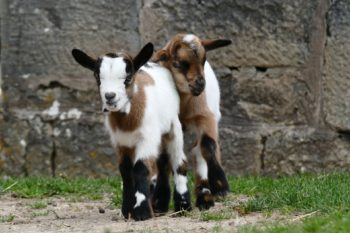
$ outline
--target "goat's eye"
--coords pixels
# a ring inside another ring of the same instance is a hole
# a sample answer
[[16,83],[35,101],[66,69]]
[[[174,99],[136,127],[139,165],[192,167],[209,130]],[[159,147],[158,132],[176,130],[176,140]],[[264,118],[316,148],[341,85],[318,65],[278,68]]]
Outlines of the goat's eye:
[[188,70],[190,65],[188,62],[184,61],[179,61],[181,62],[174,62],[173,65],[175,68],[183,70]]
[[124,83],[125,86],[128,86],[129,85],[131,81],[132,75],[131,74],[127,76],[126,77]]

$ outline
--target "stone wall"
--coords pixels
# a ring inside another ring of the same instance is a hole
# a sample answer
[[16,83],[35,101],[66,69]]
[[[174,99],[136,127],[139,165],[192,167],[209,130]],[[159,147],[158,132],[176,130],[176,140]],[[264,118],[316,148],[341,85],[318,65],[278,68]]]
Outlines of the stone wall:
[[350,0],[318,0],[313,1],[295,0],[191,0],[142,0],[61,1],[47,0],[1,0],[1,43],[2,95],[0,101],[0,176],[38,175],[89,176],[94,177],[117,174],[117,160],[103,126],[103,116],[94,79],[89,72],[81,68],[73,61],[70,52],[73,47],[81,48],[96,56],[112,50],[123,49],[135,54],[145,42],[152,41],[158,49],[172,36],[180,32],[192,32],[203,38],[228,38],[233,41],[233,45],[209,53],[208,58],[218,75],[222,91],[222,117],[220,132],[224,165],[227,172],[235,175],[250,174],[265,174],[274,175],[341,170],[350,170],[350,56]]

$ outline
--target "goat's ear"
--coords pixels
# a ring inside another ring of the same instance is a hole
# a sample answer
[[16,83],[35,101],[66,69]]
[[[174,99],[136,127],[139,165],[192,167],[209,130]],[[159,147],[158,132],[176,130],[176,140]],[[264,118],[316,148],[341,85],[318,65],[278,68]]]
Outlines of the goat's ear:
[[152,57],[154,49],[154,47],[152,43],[147,43],[135,57],[133,60],[133,63],[135,72],[142,66]]
[[207,39],[209,40],[202,40],[201,42],[204,47],[206,51],[214,50],[215,49],[229,45],[232,43],[231,40],[227,40],[221,39],[213,40]]
[[156,62],[160,62],[158,61],[165,62],[169,60],[169,55],[167,50],[163,49],[160,50],[156,52],[155,53],[153,57],[155,58],[153,60]]
[[93,71],[95,71],[96,65],[96,60],[87,55],[86,53],[78,49],[73,49],[72,52],[72,54],[74,58],[80,65]]

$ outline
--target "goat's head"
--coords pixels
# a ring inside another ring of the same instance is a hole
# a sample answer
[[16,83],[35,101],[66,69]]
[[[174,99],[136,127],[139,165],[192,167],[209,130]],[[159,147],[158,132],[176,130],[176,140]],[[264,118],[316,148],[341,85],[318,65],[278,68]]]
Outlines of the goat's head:
[[134,81],[134,75],[142,65],[143,65],[149,60],[153,53],[153,44],[149,43],[144,46],[137,56],[133,58],[129,55],[125,53],[109,53],[96,59],[92,58],[84,52],[78,49],[73,49],[72,54],[75,60],[82,66],[94,72],[102,102],[102,107],[103,111],[122,111],[127,112],[127,106],[130,101],[128,93],[128,88]]
[[195,96],[197,96],[201,94],[205,87],[204,69],[204,65],[206,61],[206,51],[211,50],[231,44],[231,40],[200,40],[197,36],[190,34],[178,34],[169,41],[165,47],[154,54],[153,60],[168,68],[172,73],[179,91],[185,93],[190,93]]

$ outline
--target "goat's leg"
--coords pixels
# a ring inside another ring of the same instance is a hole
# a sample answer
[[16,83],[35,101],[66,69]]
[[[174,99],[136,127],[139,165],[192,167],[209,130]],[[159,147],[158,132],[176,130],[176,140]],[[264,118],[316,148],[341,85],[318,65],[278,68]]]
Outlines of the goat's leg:
[[208,169],[208,179],[210,188],[212,195],[225,196],[229,191],[229,187],[225,173],[221,165],[221,158],[220,147],[218,141],[218,129],[217,124],[213,118],[205,118],[199,123],[203,124],[199,127],[201,130],[199,135],[200,139],[200,153],[206,161]]
[[169,176],[170,168],[169,157],[168,153],[164,151],[159,157],[157,160],[157,166],[158,172],[156,184],[153,191],[152,192],[152,199],[151,197],[153,210],[156,213],[165,213],[168,211],[171,193],[171,191],[169,181]]
[[186,210],[191,210],[191,196],[187,184],[187,160],[185,155],[183,151],[183,135],[181,125],[179,120],[176,120],[173,124],[173,131],[171,136],[167,144],[167,149],[170,156],[170,161],[174,176],[174,181],[175,185],[174,192],[174,201],[175,211]]
[[131,159],[131,154],[127,154],[123,153],[127,150],[120,150],[122,153],[119,154],[120,159],[119,168],[122,178],[123,185],[122,202],[122,213],[125,218],[127,218],[131,217],[132,207],[133,209],[133,203],[135,203],[134,188],[134,184],[133,177],[132,173],[133,163]]
[[196,201],[196,205],[200,210],[204,210],[208,209],[213,206],[214,206],[214,201],[210,188],[208,180],[208,166],[206,162],[201,153],[201,149],[198,141],[195,146],[192,150],[195,167],[195,187]]
[[135,200],[132,211],[132,216],[136,221],[141,220],[145,220],[150,218],[154,215],[153,214],[149,197],[150,197],[150,193],[149,170],[146,161],[140,160],[138,160],[133,167],[132,170],[133,175],[135,184],[134,193]]

